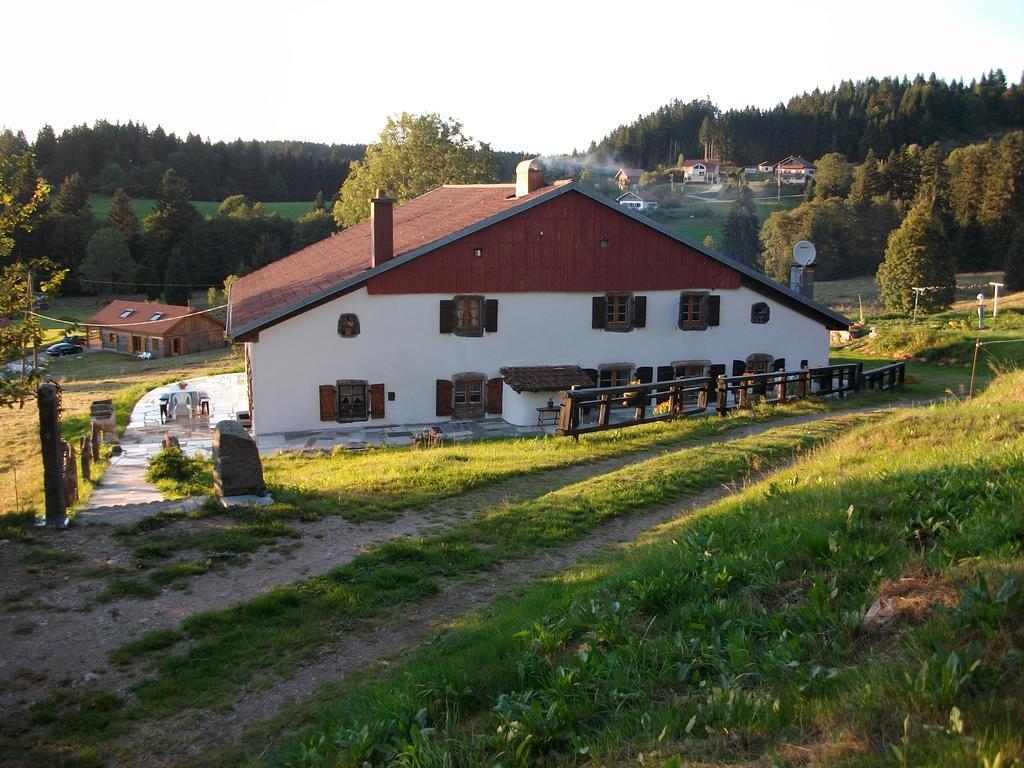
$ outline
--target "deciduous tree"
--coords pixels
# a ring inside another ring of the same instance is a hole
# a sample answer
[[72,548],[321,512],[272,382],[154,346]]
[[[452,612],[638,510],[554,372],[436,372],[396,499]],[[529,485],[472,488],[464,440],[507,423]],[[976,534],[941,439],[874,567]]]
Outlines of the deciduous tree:
[[438,114],[414,115],[404,113],[396,117],[389,118],[378,142],[368,147],[364,162],[353,162],[349,176],[342,186],[338,202],[334,206],[333,215],[339,227],[350,226],[369,216],[369,201],[378,189],[382,189],[400,204],[444,184],[484,182],[494,180],[497,169],[497,158],[487,144],[475,142],[463,134],[463,126],[456,120],[443,120]]
[[884,260],[876,276],[881,298],[888,310],[904,313],[910,312],[914,305],[914,287],[926,288],[919,297],[919,309],[928,312],[939,311],[950,306],[955,295],[955,261],[945,228],[927,200],[922,198],[913,207],[898,229],[890,235]]
[[823,155],[815,163],[814,195],[818,198],[823,199],[834,197],[846,197],[850,191],[853,178],[850,166],[845,156],[837,151]]

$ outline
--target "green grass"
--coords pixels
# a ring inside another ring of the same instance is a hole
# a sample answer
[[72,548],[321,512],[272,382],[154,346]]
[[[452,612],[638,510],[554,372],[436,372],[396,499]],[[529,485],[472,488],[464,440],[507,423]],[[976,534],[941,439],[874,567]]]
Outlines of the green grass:
[[[313,202],[280,202],[262,203],[262,207],[269,213],[276,213],[286,219],[295,220],[312,210]],[[110,207],[112,198],[104,195],[90,195],[88,204],[96,218],[105,217]],[[141,221],[155,209],[156,199],[132,199],[132,207]],[[203,216],[211,216],[216,215],[221,201],[200,201],[192,200],[192,204]]]
[[[357,675],[325,689],[305,705],[253,732],[262,756],[234,751],[231,757],[248,765],[341,766],[398,764],[423,766],[632,764],[640,753],[650,765],[725,763],[792,764],[795,753],[828,764],[977,766],[1001,753],[1004,766],[1024,757],[1021,646],[1024,641],[1023,522],[1017,512],[1024,487],[1024,374],[998,381],[990,394],[974,402],[905,413],[854,430],[768,481],[654,533],[636,549],[594,560],[530,587],[520,599],[506,601],[494,615],[474,615],[396,664]],[[937,613],[922,627],[901,626],[899,636],[867,637],[858,627],[881,582],[909,572],[959,590],[959,606]],[[314,723],[267,754],[264,745],[291,726]]]
[[[694,191],[688,184],[686,201],[678,208],[661,208],[651,217],[673,230],[700,243],[708,234],[713,237],[717,248],[721,248],[723,231],[731,200],[713,200],[709,202],[690,199]],[[793,210],[803,199],[799,197],[777,200],[773,197],[758,197],[755,201],[758,219],[762,225],[772,212]]]
[[[322,576],[284,587],[226,610],[195,615],[182,622],[181,631],[190,644],[180,655],[159,654],[156,676],[135,688],[138,703],[129,716],[163,716],[184,708],[202,708],[226,703],[239,691],[288,673],[320,650],[337,643],[347,630],[370,618],[401,614],[399,609],[437,591],[447,579],[466,578],[504,563],[577,540],[608,519],[675,500],[767,467],[846,431],[857,419],[846,416],[718,445],[678,451],[517,504],[499,504],[483,511],[477,517],[445,533],[416,540],[390,542]],[[149,637],[115,653],[130,658],[145,657],[147,646],[162,652],[168,647],[160,637]]]

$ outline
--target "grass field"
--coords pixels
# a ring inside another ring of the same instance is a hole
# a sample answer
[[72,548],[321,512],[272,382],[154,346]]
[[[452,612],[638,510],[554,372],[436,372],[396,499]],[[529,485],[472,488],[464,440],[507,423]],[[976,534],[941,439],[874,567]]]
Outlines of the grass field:
[[[234,761],[266,766],[381,765],[692,765],[1009,766],[1024,757],[1021,646],[1024,641],[1023,524],[1014,504],[1024,489],[1024,375],[1017,373],[977,401],[893,415],[883,423],[856,428],[768,481],[652,533],[639,546],[583,564],[538,583],[491,615],[470,617],[402,661],[354,676],[289,713],[289,723],[312,723],[300,736],[279,740],[284,721],[264,725],[257,737],[262,755],[235,750]],[[876,631],[861,622],[878,594],[897,595],[894,620]],[[277,621],[263,604],[262,621]]]
[[[655,212],[652,218],[679,233],[700,243],[708,235],[714,236],[716,247],[720,248],[722,241],[722,234],[731,201],[706,198],[695,199],[688,191],[686,201],[678,208],[661,208]],[[784,197],[778,201],[773,197],[755,198],[758,220],[762,224],[772,212],[791,210],[802,202],[802,196],[796,197]]]
[[[866,316],[877,316],[885,313],[879,297],[878,287],[873,276],[863,276],[843,280],[819,282],[815,285],[815,300],[845,314],[855,321],[859,318],[862,306]],[[991,281],[1003,281],[1003,272],[986,272],[982,273],[960,273],[956,275],[957,292],[955,310],[966,312],[976,312],[976,295],[983,291],[989,299],[988,311],[991,312],[992,288],[987,285]],[[1024,292],[1015,296],[1000,296],[1000,307],[1024,309]]]
[[[312,209],[313,204],[312,202],[278,202],[262,203],[262,207],[269,213],[276,213],[286,219],[295,220]],[[105,217],[111,203],[111,197],[102,195],[90,195],[89,200],[89,207],[97,218]],[[141,221],[154,210],[156,201],[152,199],[132,199],[132,206]],[[205,216],[211,216],[217,213],[221,201],[199,201],[193,200],[192,204]]]

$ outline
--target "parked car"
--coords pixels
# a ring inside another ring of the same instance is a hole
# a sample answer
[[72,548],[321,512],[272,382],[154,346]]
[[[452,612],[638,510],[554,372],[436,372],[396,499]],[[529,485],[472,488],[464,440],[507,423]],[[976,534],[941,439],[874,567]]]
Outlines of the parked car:
[[66,342],[60,342],[50,347],[46,350],[46,354],[52,357],[62,356],[66,355],[79,353],[83,351],[83,347],[77,344]]

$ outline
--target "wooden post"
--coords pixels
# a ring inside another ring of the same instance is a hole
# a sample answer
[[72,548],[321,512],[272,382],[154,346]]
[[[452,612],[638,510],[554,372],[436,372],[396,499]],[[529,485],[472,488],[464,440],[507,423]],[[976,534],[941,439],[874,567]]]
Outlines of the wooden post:
[[92,460],[95,462],[99,461],[100,457],[99,452],[102,434],[97,423],[93,420],[91,423],[91,442]]
[[82,436],[80,439],[80,452],[81,472],[83,480],[87,481],[91,481],[91,467],[92,463],[91,444],[91,440],[90,436]]
[[854,391],[859,393],[863,388],[863,374],[864,366],[862,362],[857,364],[855,376]]
[[677,382],[670,385],[668,404],[669,402],[669,413],[674,416],[679,409],[679,395],[678,390],[679,386]]
[[716,391],[716,409],[720,415],[725,416],[727,413],[727,406],[728,388],[726,382],[726,376],[720,375],[717,380]]
[[56,386],[52,384],[41,384],[37,391],[40,427],[41,452],[44,478],[45,510],[44,526],[58,528],[66,527],[66,502],[61,474],[61,444]]
[[63,440],[61,441],[62,451],[62,474],[65,490],[65,503],[68,507],[78,501],[78,471],[74,446]]
[[610,412],[610,397],[607,393],[600,395],[600,401],[598,419],[599,426],[607,426],[609,422]]

